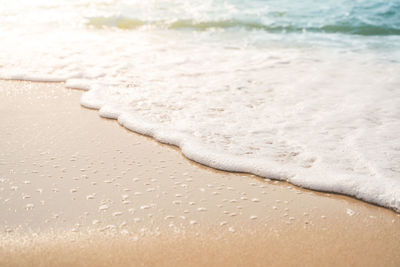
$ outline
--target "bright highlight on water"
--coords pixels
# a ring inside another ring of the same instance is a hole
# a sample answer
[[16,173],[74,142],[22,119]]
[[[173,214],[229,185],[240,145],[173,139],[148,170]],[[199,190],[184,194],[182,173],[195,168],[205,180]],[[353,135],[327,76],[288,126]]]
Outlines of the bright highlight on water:
[[4,4],[1,10],[0,77],[7,79],[20,79],[36,81],[66,81],[67,86],[87,90],[81,101],[83,106],[99,109],[102,116],[116,119],[128,129],[151,136],[163,142],[179,146],[187,157],[211,167],[231,171],[249,172],[265,177],[284,180],[307,188],[347,194],[400,212],[400,3],[396,1],[174,1],[60,1],[20,1]]

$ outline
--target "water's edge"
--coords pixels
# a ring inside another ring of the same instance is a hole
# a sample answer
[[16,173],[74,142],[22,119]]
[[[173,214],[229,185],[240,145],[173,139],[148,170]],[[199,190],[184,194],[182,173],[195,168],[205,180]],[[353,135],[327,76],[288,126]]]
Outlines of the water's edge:
[[296,177],[290,178],[285,178],[285,173],[280,170],[281,169],[272,162],[259,161],[255,160],[245,160],[238,156],[227,155],[215,152],[204,148],[190,136],[167,132],[156,124],[150,124],[142,121],[129,118],[119,111],[109,110],[105,110],[101,104],[94,104],[89,101],[85,101],[85,94],[90,89],[82,87],[70,85],[69,86],[67,80],[48,80],[29,78],[30,79],[10,78],[0,78],[0,80],[57,83],[65,83],[65,88],[83,91],[80,102],[81,106],[89,109],[98,110],[99,116],[104,118],[116,120],[119,124],[132,132],[153,138],[160,143],[174,146],[179,148],[182,154],[188,159],[207,167],[222,171],[253,174],[263,178],[289,182],[289,183],[302,188],[309,189],[322,192],[338,194],[356,198],[374,205],[385,207],[400,213],[400,201],[390,202],[381,198],[377,198],[371,197],[368,193],[357,190],[352,190],[338,184],[335,185],[336,190],[332,192],[332,185],[328,186],[322,183],[304,183],[304,181],[297,181]]

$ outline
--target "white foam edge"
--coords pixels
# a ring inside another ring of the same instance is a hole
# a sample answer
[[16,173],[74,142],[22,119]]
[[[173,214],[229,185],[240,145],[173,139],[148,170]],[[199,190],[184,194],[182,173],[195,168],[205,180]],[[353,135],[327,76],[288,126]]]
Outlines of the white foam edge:
[[[45,76],[33,77],[26,75],[0,75],[0,79],[9,80],[17,80],[49,82],[66,82],[69,88],[79,89],[88,91],[81,96],[81,105],[87,108],[99,110],[99,115],[105,118],[116,119],[121,125],[130,130],[137,133],[152,137],[162,143],[177,146],[186,157],[200,164],[216,169],[233,172],[248,173],[267,178],[278,180],[286,181],[297,186],[323,192],[331,192],[351,196],[364,201],[392,209],[400,213],[400,192],[390,192],[389,188],[394,187],[394,181],[387,179],[384,183],[376,184],[373,179],[367,179],[361,184],[357,183],[352,179],[341,174],[342,178],[327,182],[325,179],[318,180],[306,178],[315,175],[321,175],[321,170],[317,172],[309,170],[301,170],[297,169],[297,175],[292,175],[282,170],[282,166],[274,162],[268,162],[258,159],[245,159],[241,157],[217,152],[205,148],[198,142],[188,135],[172,129],[165,129],[158,124],[146,122],[139,118],[127,114],[122,111],[90,97],[92,87],[86,83],[78,83],[79,79],[69,81],[66,79]],[[375,191],[374,197],[370,192]]]
[[67,81],[66,79],[65,86],[68,88],[73,89],[77,89],[81,90],[88,91],[91,89],[90,81],[86,79],[68,79]]
[[5,73],[7,74],[2,74],[0,75],[0,79],[5,80],[25,81],[38,82],[64,82],[67,80],[66,77],[59,77],[48,75],[35,76],[20,74],[13,74]]
[[[247,173],[276,180],[286,181],[297,186],[318,191],[337,193],[350,196],[400,212],[400,191],[397,195],[390,192],[391,185],[393,181],[388,179],[377,187],[376,182],[372,179],[366,179],[362,184],[356,183],[352,177],[340,173],[341,179],[336,179],[334,182],[323,179],[317,181],[314,179],[307,179],[307,177],[321,175],[321,170],[316,171],[312,171],[308,169],[302,171],[297,168],[297,175],[291,175],[282,168],[290,168],[290,165],[283,165],[276,163],[258,159],[244,159],[243,157],[231,155],[224,153],[219,153],[206,148],[188,134],[179,131],[175,129],[168,129],[156,123],[150,123],[142,119],[131,114],[124,113],[120,108],[109,105],[102,105],[89,97],[88,98],[82,97],[82,105],[86,107],[99,109],[99,113],[101,117],[117,120],[119,124],[132,131],[140,134],[152,137],[162,143],[176,146],[180,148],[182,153],[189,159],[201,164],[215,169],[232,172]],[[371,190],[375,192],[374,196],[371,195]],[[326,173],[331,172],[326,169]]]

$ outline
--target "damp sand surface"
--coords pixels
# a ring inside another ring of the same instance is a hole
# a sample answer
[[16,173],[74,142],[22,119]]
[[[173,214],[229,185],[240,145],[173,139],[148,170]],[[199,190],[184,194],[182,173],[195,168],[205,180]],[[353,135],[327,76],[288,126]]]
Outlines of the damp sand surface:
[[297,265],[322,266],[326,265],[359,266],[400,266],[400,216],[396,212],[344,196],[305,190],[287,183],[273,181],[246,174],[217,171],[188,160],[174,147],[161,144],[150,138],[128,131],[113,120],[99,118],[97,112],[79,106],[80,91],[66,89],[63,83],[41,83],[0,81],[0,215],[0,266],[156,266],[185,266],[189,265],[232,266],[292,266]]

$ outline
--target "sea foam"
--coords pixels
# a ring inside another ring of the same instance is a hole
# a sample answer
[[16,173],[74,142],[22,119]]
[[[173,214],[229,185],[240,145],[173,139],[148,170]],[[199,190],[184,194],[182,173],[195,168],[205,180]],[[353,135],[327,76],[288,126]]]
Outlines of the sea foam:
[[[53,30],[45,26],[48,31],[3,28],[9,36],[0,43],[0,78],[7,79],[42,81],[65,81],[67,87],[87,90],[80,99],[83,106],[99,110],[101,116],[114,119],[132,131],[151,136],[164,143],[178,146],[188,158],[208,166],[222,170],[251,173],[264,177],[282,180],[307,188],[344,194],[400,211],[400,73],[399,54],[387,48],[384,52],[361,46],[366,39],[350,39],[345,46],[340,41],[341,36],[329,36],[337,39],[332,46],[318,45],[319,36],[315,34],[313,45],[306,45],[301,40],[305,36],[298,36],[299,44],[291,45],[280,43],[275,35],[261,35],[269,41],[260,46],[260,32],[194,32],[169,30],[129,31],[106,29],[100,30],[84,28],[76,29]],[[387,44],[391,44],[397,37],[386,37]],[[368,41],[371,46],[379,41],[373,38]]]

